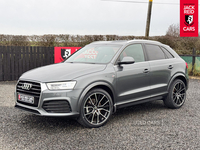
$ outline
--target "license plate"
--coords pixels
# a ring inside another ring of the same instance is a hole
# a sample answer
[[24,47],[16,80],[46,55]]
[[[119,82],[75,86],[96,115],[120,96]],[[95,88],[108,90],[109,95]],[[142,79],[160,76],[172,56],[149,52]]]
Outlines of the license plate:
[[35,97],[26,95],[19,93],[18,94],[18,101],[26,102],[27,103],[34,104],[34,98]]

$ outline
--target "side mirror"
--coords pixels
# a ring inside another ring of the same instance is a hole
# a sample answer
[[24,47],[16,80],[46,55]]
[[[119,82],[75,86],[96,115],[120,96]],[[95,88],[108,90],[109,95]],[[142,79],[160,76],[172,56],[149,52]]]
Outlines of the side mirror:
[[127,57],[129,56],[125,57],[124,57],[121,62],[118,62],[118,64],[119,66],[123,64],[131,64],[135,63],[135,61],[133,57]]

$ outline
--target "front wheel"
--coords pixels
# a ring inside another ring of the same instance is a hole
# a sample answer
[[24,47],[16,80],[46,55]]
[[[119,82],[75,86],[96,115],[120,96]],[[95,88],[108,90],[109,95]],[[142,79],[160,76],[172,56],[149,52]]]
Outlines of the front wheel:
[[105,90],[101,89],[94,89],[92,90],[86,94],[82,102],[81,106],[80,115],[78,119],[78,122],[84,126],[87,127],[92,128],[96,128],[101,126],[105,124],[109,119],[113,111],[113,106],[112,99],[108,93]]
[[179,108],[184,104],[186,97],[186,88],[185,84],[182,80],[178,79],[176,79],[171,85],[169,89],[169,91],[168,95],[164,100],[165,105],[170,108],[177,109],[175,108]]

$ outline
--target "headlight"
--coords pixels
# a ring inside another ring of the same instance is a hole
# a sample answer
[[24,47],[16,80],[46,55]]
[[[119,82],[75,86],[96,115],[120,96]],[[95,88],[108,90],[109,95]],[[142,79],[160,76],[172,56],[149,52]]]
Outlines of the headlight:
[[49,90],[69,90],[74,88],[76,83],[76,81],[70,81],[68,82],[60,82],[48,83],[46,84]]

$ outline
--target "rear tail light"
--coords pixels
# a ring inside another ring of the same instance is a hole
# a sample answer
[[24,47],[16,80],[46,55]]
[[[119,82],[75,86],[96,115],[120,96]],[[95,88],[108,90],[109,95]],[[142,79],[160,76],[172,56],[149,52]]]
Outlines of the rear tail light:
[[186,67],[188,70],[188,65],[186,61],[185,64],[186,62]]

